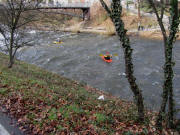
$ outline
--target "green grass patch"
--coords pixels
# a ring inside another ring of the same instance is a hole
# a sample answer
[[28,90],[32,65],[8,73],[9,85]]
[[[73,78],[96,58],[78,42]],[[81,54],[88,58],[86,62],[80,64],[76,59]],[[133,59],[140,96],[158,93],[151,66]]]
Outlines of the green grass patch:
[[7,88],[1,88],[0,90],[0,94],[3,95],[7,94],[8,90]]
[[57,112],[56,108],[52,108],[49,113],[48,119],[49,118],[51,120],[55,120],[59,117],[57,117]]
[[93,115],[96,117],[96,122],[99,124],[104,123],[108,120],[108,116],[105,115],[100,113],[97,113]]

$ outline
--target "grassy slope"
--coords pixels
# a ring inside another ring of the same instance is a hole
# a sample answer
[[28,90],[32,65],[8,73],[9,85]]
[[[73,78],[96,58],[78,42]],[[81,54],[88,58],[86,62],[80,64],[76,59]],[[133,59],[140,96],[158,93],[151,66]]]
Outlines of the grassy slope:
[[23,62],[17,61],[12,69],[8,69],[7,66],[8,57],[5,55],[0,53],[0,102],[1,106],[5,107],[11,115],[17,119],[21,126],[21,129],[27,133],[31,134],[57,134],[55,135],[65,134],[66,135],[71,133],[84,134],[105,134],[109,135],[112,134],[125,135],[132,132],[141,134],[145,135],[146,131],[147,132],[152,135],[153,128],[148,123],[140,125],[135,122],[136,118],[136,108],[132,103],[123,101],[106,94],[106,100],[102,101],[96,99],[102,93],[90,87],[80,84],[79,83],[60,76],[56,74],[48,72],[33,65],[30,65]]

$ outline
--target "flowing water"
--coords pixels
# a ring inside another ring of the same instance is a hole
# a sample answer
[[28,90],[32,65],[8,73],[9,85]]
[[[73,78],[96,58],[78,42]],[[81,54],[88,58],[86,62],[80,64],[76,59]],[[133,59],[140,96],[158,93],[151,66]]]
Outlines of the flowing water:
[[[35,64],[48,70],[59,74],[72,79],[84,82],[92,86],[100,89],[110,93],[123,99],[133,100],[133,95],[130,89],[126,78],[125,77],[125,72],[123,56],[123,51],[121,47],[117,36],[108,37],[100,35],[90,34],[76,34],[59,32],[43,31],[45,32],[37,31],[32,31],[28,33],[31,35],[35,34],[38,40],[35,47],[30,47],[22,49],[18,54],[18,58],[29,63]],[[138,37],[131,37],[131,43],[134,50],[133,54],[133,58],[135,75],[137,78],[137,82],[142,90],[145,102],[146,107],[153,109],[158,109],[161,102],[161,98],[163,78],[163,71],[162,69],[164,61],[163,50],[163,42],[159,40],[153,40],[145,39]],[[176,64],[174,68],[175,72],[174,83],[174,93],[176,104],[176,108],[180,108],[180,82],[179,84],[180,76],[180,41],[177,41],[175,45],[174,52],[174,59],[176,60]],[[114,56],[113,57],[113,63],[106,63],[101,59],[100,54],[105,54],[107,50],[109,52],[112,54],[119,54]],[[59,38],[64,42],[61,44],[53,44],[52,42],[58,39]],[[176,115],[180,118],[180,114]]]

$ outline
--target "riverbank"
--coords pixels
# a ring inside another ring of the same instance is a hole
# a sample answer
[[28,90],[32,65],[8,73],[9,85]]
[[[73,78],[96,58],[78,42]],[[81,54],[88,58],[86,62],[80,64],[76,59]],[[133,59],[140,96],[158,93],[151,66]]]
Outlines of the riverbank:
[[[124,15],[122,18],[124,22],[125,26],[126,29],[128,30],[127,33],[129,36],[138,36],[143,38],[159,40],[163,40],[162,32],[158,26],[157,21],[154,19],[146,17],[142,17],[142,26],[145,28],[142,30],[138,31],[137,26],[137,19],[136,15],[132,14],[124,13]],[[98,25],[93,23],[93,20],[89,22],[77,22],[73,25],[60,29],[61,31],[79,33],[91,33],[104,35],[111,36],[116,34],[116,32],[113,24],[109,18],[107,18],[104,22]],[[177,40],[180,40],[180,32],[178,32],[177,35]]]
[[[61,29],[61,31],[69,32],[78,33],[91,33],[104,35],[111,36],[116,34],[116,32],[114,31],[110,31],[112,32],[107,31],[105,27],[88,27],[84,28],[80,27],[78,30],[76,26],[71,26],[73,27]],[[151,29],[139,31],[136,29],[132,29],[128,31],[127,30],[127,35],[132,36],[138,36],[142,38],[151,39],[159,40],[163,40],[163,36],[162,35],[161,30],[157,29],[153,29],[149,28]],[[175,39],[180,40],[180,32],[177,33],[177,38]],[[81,25],[79,24],[78,24],[76,25]]]
[[[104,17],[100,16],[101,19],[97,20],[98,16],[95,16],[90,19],[92,20],[86,21],[82,21],[81,19],[75,18],[69,18],[71,19],[65,21],[62,19],[63,20],[62,23],[58,22],[60,20],[53,20],[50,18],[59,18],[57,16],[56,14],[56,16],[49,18],[50,17],[43,18],[45,19],[40,19],[41,21],[30,26],[30,29],[34,29],[56,31],[60,31],[76,33],[91,33],[104,35],[111,36],[116,34],[114,26],[109,17]],[[137,29],[137,15],[127,12],[124,11],[122,19],[123,19],[125,26],[125,27],[128,31],[127,32],[128,35],[134,35],[139,36],[143,38],[159,40],[163,40],[162,34],[157,22],[156,19],[149,17],[142,17],[142,25],[144,28],[143,30],[139,31]],[[178,32],[177,35],[177,40],[180,40],[180,32]],[[61,16],[60,16],[61,18],[63,17]]]
[[[154,121],[155,113],[150,112],[146,111],[146,119],[144,124],[137,124],[136,120],[137,118],[137,112],[135,107],[133,103],[121,100],[108,94],[93,88],[60,76],[56,74],[48,72],[33,65],[30,65],[23,62],[17,61],[12,69],[8,69],[7,66],[8,57],[5,55],[0,53],[0,63],[1,61],[0,70],[0,103],[7,111],[11,115],[16,118],[22,131],[23,131],[27,134],[87,134],[113,134],[111,135],[117,134],[121,135],[131,133],[147,134],[151,134],[155,135],[157,134],[154,128]],[[99,95],[104,95],[105,100],[98,100]],[[170,135],[172,133],[169,131],[165,131]]]

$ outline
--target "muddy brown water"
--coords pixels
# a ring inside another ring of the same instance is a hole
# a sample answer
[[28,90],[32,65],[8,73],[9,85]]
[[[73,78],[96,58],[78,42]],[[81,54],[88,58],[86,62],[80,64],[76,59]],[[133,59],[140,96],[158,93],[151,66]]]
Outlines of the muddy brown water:
[[[123,51],[121,47],[117,36],[108,37],[106,36],[91,34],[86,34],[82,33],[76,34],[60,32],[43,31],[32,31],[28,34],[31,35],[36,34],[36,37],[38,40],[35,47],[31,47],[22,49],[18,53],[17,58],[26,62],[37,65],[50,71],[55,72],[66,77],[86,83],[92,86],[100,89],[110,93],[123,99],[129,100],[133,100],[133,95],[130,89],[126,78],[125,77],[125,72],[123,56]],[[163,48],[163,42],[159,40],[144,39],[137,36],[133,36],[135,37],[130,37],[132,46],[134,50],[133,53],[133,58],[135,75],[137,78],[137,82],[142,90],[145,102],[146,107],[150,109],[157,110],[161,102],[161,98],[163,78],[163,72],[162,68],[164,63]],[[180,41],[177,41],[174,47],[174,59],[176,62],[174,69],[175,76],[174,77],[174,96],[176,103],[176,108],[180,108],[180,53]],[[113,63],[106,63],[101,59],[99,55],[106,53],[106,50],[112,54],[118,54],[118,56],[113,56]],[[57,40],[59,38],[64,42],[61,44],[53,44],[53,41]],[[176,115],[180,119],[180,113]]]

